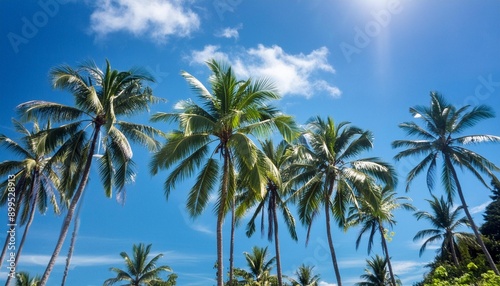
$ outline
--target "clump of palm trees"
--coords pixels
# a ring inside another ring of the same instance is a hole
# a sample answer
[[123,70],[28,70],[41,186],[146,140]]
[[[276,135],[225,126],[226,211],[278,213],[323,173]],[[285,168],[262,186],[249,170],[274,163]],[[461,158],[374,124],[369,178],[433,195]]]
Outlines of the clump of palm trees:
[[[279,244],[279,212],[291,238],[298,240],[295,220],[290,205],[297,209],[298,220],[307,228],[306,245],[314,221],[322,214],[325,219],[325,228],[332,265],[338,285],[342,286],[342,277],[334,245],[332,225],[344,230],[357,225],[362,227],[355,245],[357,249],[364,233],[369,233],[368,254],[372,249],[375,237],[379,235],[383,255],[367,261],[369,269],[361,278],[367,281],[358,285],[400,285],[393,270],[387,242],[387,231],[395,225],[394,211],[398,209],[414,210],[407,197],[396,197],[397,175],[393,166],[380,158],[372,156],[360,157],[373,149],[374,134],[347,122],[336,123],[333,117],[312,116],[301,129],[290,115],[284,114],[272,104],[281,97],[268,79],[238,79],[231,67],[213,59],[206,63],[211,72],[208,87],[188,72],[181,72],[197,98],[178,101],[173,112],[158,112],[151,117],[151,122],[176,124],[175,130],[161,131],[148,125],[134,123],[127,119],[148,110],[151,105],[161,101],[144,83],[155,81],[152,76],[140,69],[115,71],[107,60],[103,71],[94,62],[87,62],[75,69],[69,66],[56,67],[51,72],[53,87],[69,92],[74,100],[74,105],[35,100],[19,104],[18,109],[21,120],[12,122],[22,136],[20,142],[0,134],[0,146],[15,152],[21,159],[0,162],[0,175],[15,174],[16,198],[21,203],[16,210],[16,220],[27,225],[20,245],[23,245],[37,207],[43,213],[50,203],[57,213],[61,204],[66,208],[62,227],[54,251],[39,284],[46,285],[77,212],[90,177],[90,167],[96,163],[105,196],[123,198],[126,184],[134,180],[135,174],[131,142],[138,142],[153,153],[149,166],[153,176],[167,169],[164,192],[166,199],[181,181],[194,177],[187,198],[186,208],[192,217],[197,217],[207,208],[211,194],[216,194],[217,286],[224,286],[223,225],[226,217],[231,216],[231,228],[228,285],[238,285],[238,277],[265,285],[284,285]],[[455,238],[463,239],[471,237],[454,230],[460,225],[470,226],[492,270],[498,275],[498,270],[481,237],[469,211],[457,169],[468,171],[487,187],[488,179],[499,181],[494,174],[500,170],[493,162],[465,147],[472,144],[500,141],[500,137],[491,135],[461,135],[464,131],[484,119],[493,117],[493,109],[482,105],[474,107],[466,106],[458,108],[448,103],[442,95],[432,92],[430,106],[410,107],[410,114],[424,123],[404,122],[399,125],[411,138],[393,141],[392,148],[406,148],[395,156],[396,161],[415,156],[424,158],[406,175],[406,191],[410,191],[410,184],[419,174],[426,173],[428,189],[434,190],[437,170],[441,171],[441,181],[446,198],[429,200],[433,213],[418,211],[415,216],[429,221],[436,228],[417,232],[415,240],[428,238],[421,247],[421,254],[429,243],[443,239],[442,251],[451,255],[453,262],[458,263]],[[252,253],[245,253],[250,272],[234,267],[234,233],[237,221],[251,208],[255,209],[245,229],[249,237],[256,231],[256,218],[261,217],[261,231],[265,232],[263,220],[268,220],[267,238],[274,241],[275,256],[267,261],[267,248],[254,248]],[[171,270],[167,267],[154,267],[156,275],[143,274],[153,270],[145,261],[151,245],[138,244],[133,247],[133,259],[122,253],[128,270],[112,269],[118,276],[106,281],[107,285],[126,280],[135,285],[141,284],[137,277],[157,277],[158,272]],[[312,266],[302,265],[289,281],[294,285],[317,285],[320,277],[312,274]],[[0,203],[6,204],[7,184],[3,182]],[[457,194],[462,205],[451,211],[451,202]],[[28,122],[33,123],[33,132],[23,126]],[[458,219],[458,211],[465,211],[466,218]],[[271,267],[276,264],[277,276],[271,275]],[[269,137],[280,137],[276,146]],[[158,255],[149,262],[155,264]]]

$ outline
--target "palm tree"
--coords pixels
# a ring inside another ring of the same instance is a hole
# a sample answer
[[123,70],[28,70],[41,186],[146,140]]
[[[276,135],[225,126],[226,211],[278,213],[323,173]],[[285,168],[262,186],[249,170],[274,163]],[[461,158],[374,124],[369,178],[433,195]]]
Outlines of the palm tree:
[[398,278],[396,281],[397,284],[392,284],[390,276],[386,269],[386,265],[388,260],[383,258],[378,255],[366,260],[368,268],[365,269],[365,273],[360,276],[364,281],[354,284],[357,286],[377,286],[398,285],[402,285],[401,281]]
[[320,211],[321,204],[323,205],[326,219],[326,229],[330,253],[338,285],[342,285],[341,278],[336,257],[331,233],[330,212],[343,228],[345,223],[344,218],[349,204],[356,201],[356,195],[368,191],[364,186],[367,181],[376,179],[390,187],[394,186],[397,180],[393,167],[377,158],[355,159],[361,152],[371,149],[373,141],[372,133],[350,125],[348,122],[342,122],[335,126],[333,119],[328,117],[326,121],[317,116],[308,122],[307,129],[301,138],[301,144],[297,146],[295,151],[297,158],[292,165],[294,175],[291,179],[298,187],[293,196],[298,202],[299,217],[302,223],[308,227],[307,239],[313,222]]
[[[20,272],[16,274],[16,286],[39,286],[40,280],[40,276],[30,277],[29,273],[25,272]],[[6,285],[9,285],[7,282]]]
[[295,272],[295,276],[297,277],[297,280],[290,278],[289,279],[292,284],[292,286],[318,286],[319,284],[320,276],[316,274],[315,276],[313,272],[314,266],[310,266],[302,264]]
[[387,187],[383,188],[374,184],[369,184],[369,188],[372,188],[372,192],[373,196],[359,198],[360,203],[360,207],[351,207],[347,221],[347,226],[350,226],[362,224],[360,232],[356,241],[356,249],[358,248],[363,234],[369,231],[368,254],[371,253],[375,233],[379,231],[383,251],[389,271],[390,276],[390,280],[393,286],[397,285],[391,262],[387,244],[386,233],[387,230],[384,225],[385,222],[392,228],[396,223],[393,212],[399,209],[416,210],[410,203],[402,203],[403,200],[411,200],[407,197],[395,197],[396,193],[393,189]]
[[415,117],[424,121],[423,127],[413,122],[405,122],[398,125],[410,136],[415,136],[419,139],[413,140],[408,139],[402,140],[397,140],[392,143],[393,148],[408,148],[396,154],[395,159],[399,161],[404,158],[425,155],[424,159],[420,162],[408,173],[406,181],[408,190],[413,179],[423,172],[426,172],[428,190],[433,190],[438,158],[442,158],[441,180],[449,201],[452,201],[453,195],[458,194],[464,211],[479,244],[495,274],[500,275],[498,270],[482,239],[477,227],[469,211],[455,166],[470,171],[485,187],[490,188],[483,177],[483,173],[493,179],[497,179],[493,172],[500,169],[486,158],[466,148],[466,145],[490,142],[500,142],[500,136],[484,135],[460,135],[465,129],[475,126],[480,120],[494,117],[494,112],[489,106],[481,105],[472,108],[468,105],[457,109],[456,107],[448,103],[443,96],[435,92],[431,92],[431,102],[429,107],[423,106],[417,106],[410,108],[410,113]]
[[259,285],[263,284],[269,280],[271,271],[276,258],[274,257],[268,260],[267,247],[262,248],[255,246],[252,249],[252,253],[244,252],[245,259],[249,268],[249,273],[253,277],[254,281],[259,283]]
[[245,199],[250,200],[249,204],[241,204],[246,210],[252,205],[257,204],[253,215],[247,225],[247,229],[246,233],[249,238],[255,231],[255,221],[260,213],[261,217],[261,232],[264,233],[265,210],[267,209],[268,230],[267,235],[269,242],[274,238],[275,246],[278,286],[283,286],[282,278],[281,261],[279,242],[278,219],[278,211],[281,211],[285,222],[292,239],[297,240],[297,235],[295,229],[295,220],[291,212],[287,206],[284,197],[284,187],[282,175],[286,166],[289,162],[291,157],[291,146],[285,141],[281,141],[276,147],[271,140],[266,140],[261,143],[263,152],[267,157],[270,163],[274,165],[276,171],[269,173],[266,188],[256,198],[251,191],[246,193],[251,195]]
[[427,245],[437,241],[442,240],[440,251],[443,256],[451,255],[453,263],[457,266],[459,265],[458,257],[457,255],[458,247],[457,240],[473,241],[473,234],[462,232],[458,232],[457,229],[463,226],[468,226],[470,225],[466,217],[459,218],[463,206],[461,206],[454,208],[452,203],[444,199],[442,195],[440,199],[432,195],[433,200],[426,200],[429,202],[432,212],[420,211],[415,213],[417,220],[424,219],[430,223],[433,227],[432,229],[427,229],[419,231],[414,237],[414,241],[427,238],[420,248],[419,255],[421,256],[426,249]]
[[54,68],[51,72],[53,87],[71,92],[75,100],[75,107],[56,103],[41,101],[31,101],[21,104],[18,108],[24,119],[45,118],[55,122],[61,122],[66,124],[42,132],[40,138],[47,149],[62,142],[64,142],[51,159],[64,167],[61,172],[61,188],[70,191],[65,195],[71,201],[53,254],[42,277],[41,286],[46,284],[62,247],[75,211],[89,179],[90,170],[97,143],[102,144],[104,152],[98,159],[99,172],[106,196],[110,197],[114,187],[121,196],[126,184],[134,179],[132,152],[129,139],[146,146],[153,150],[160,146],[154,137],[158,132],[154,128],[144,125],[123,121],[119,118],[134,115],[148,110],[150,104],[158,102],[159,98],[153,97],[151,89],[142,87],[142,81],[154,81],[150,75],[138,69],[122,72],[111,69],[110,63],[106,60],[106,68],[103,72],[91,61],[75,69],[65,65]]
[[[39,142],[36,137],[41,131],[36,120],[33,124],[33,131],[31,132],[19,122],[13,119],[13,124],[15,128],[22,136],[18,142],[0,133],[0,145],[20,156],[20,160],[15,160],[5,161],[0,163],[0,175],[14,174],[11,181],[15,184],[15,215],[10,223],[11,224],[19,223],[19,225],[26,224],[19,246],[16,250],[16,257],[14,263],[18,264],[28,233],[33,222],[36,209],[41,213],[45,213],[49,200],[52,205],[56,213],[59,214],[59,208],[56,196],[58,184],[59,180],[56,173],[48,163],[50,158],[48,153],[39,148]],[[8,180],[1,186],[4,190],[1,196],[0,202],[3,206],[12,200],[9,194],[9,187]],[[3,248],[1,260],[3,262],[5,252],[7,248],[7,240]],[[8,274],[7,281],[7,285],[13,277]]]
[[[192,175],[195,171],[199,171],[194,185],[188,193],[187,208],[191,216],[195,217],[202,213],[207,205],[211,193],[219,184],[215,210],[217,217],[217,286],[223,286],[223,263],[222,230],[224,217],[230,209],[236,192],[236,173],[240,174],[239,180],[250,189],[260,193],[267,181],[264,171],[266,162],[259,160],[258,149],[249,135],[268,136],[275,128],[288,140],[292,140],[296,127],[292,118],[282,114],[276,109],[268,105],[268,101],[280,98],[268,80],[246,81],[237,80],[231,68],[212,60],[207,63],[213,74],[209,79],[212,91],[208,90],[201,82],[187,72],[182,72],[182,75],[196,93],[201,104],[198,104],[191,100],[183,100],[176,104],[177,113],[159,113],[153,116],[152,121],[178,122],[180,130],[173,131],[168,134],[166,144],[155,154],[151,163],[151,171],[154,175],[161,169],[167,169],[177,164],[165,180],[165,194],[168,200],[169,193],[178,182]],[[230,270],[230,282],[233,275]]]
[[162,254],[158,254],[148,261],[148,258],[152,244],[146,246],[142,242],[138,245],[133,244],[133,253],[131,258],[126,252],[121,252],[120,256],[125,260],[126,270],[123,270],[113,267],[109,270],[116,273],[116,277],[108,279],[104,282],[104,286],[112,285],[125,281],[129,283],[121,285],[136,286],[141,286],[162,285],[161,282],[166,282],[159,277],[162,272],[172,272],[171,268],[168,266],[156,266],[157,261],[164,255]]

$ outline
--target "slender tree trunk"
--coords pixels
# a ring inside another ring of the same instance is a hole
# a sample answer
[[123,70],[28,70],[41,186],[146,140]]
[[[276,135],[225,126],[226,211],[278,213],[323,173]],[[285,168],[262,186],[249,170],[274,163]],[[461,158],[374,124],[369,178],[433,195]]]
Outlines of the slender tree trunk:
[[392,285],[395,286],[397,286],[394,273],[393,274],[392,264],[390,260],[390,257],[388,249],[387,242],[384,235],[384,229],[381,223],[379,221],[378,226],[379,224],[379,229],[381,236],[382,243],[383,249],[385,254],[388,267],[390,275]]
[[62,228],[54,251],[52,255],[45,271],[40,282],[40,286],[45,286],[52,271],[55,265],[58,256],[61,250],[68,232],[74,213],[89,179],[91,165],[94,152],[100,129],[100,126],[95,126],[94,132],[89,152],[83,170],[83,174],[79,186],[72,199],[65,218],[63,222]]
[[[23,248],[31,225],[34,219],[34,215],[36,210],[38,190],[40,189],[35,186],[39,183],[39,176],[38,171],[35,171],[32,183],[30,187],[30,192],[33,197],[29,199],[32,200],[32,203],[29,203],[31,208],[30,211],[28,220],[25,227],[23,235],[16,253],[15,262],[14,262],[17,268],[19,264],[19,260]],[[12,277],[11,275],[7,275],[6,286],[10,284]]]
[[61,286],[64,286],[69,272],[69,269],[75,246],[76,242],[76,239],[79,227],[80,221],[80,214],[83,202],[83,197],[82,195],[81,201],[76,212],[76,216],[74,222],[74,226],[71,239],[67,257],[66,262],[65,268],[61,284]]
[[459,182],[457,174],[455,170],[452,166],[448,157],[445,163],[450,164],[453,177],[455,181],[458,193],[464,210],[474,233],[477,241],[486,257],[487,260],[490,266],[496,275],[500,275],[500,273],[495,264],[490,254],[487,249],[476,225],[468,209],[462,190],[461,186]]
[[448,237],[450,237],[450,242],[449,240],[450,248],[450,253],[451,251],[453,261],[456,266],[459,266],[459,264],[456,252],[454,241],[453,234],[449,232]]
[[229,285],[233,286],[234,268],[234,246],[235,226],[235,199],[233,196],[231,207],[231,223],[230,244],[230,255],[229,262],[230,260],[229,273]]
[[279,240],[278,223],[278,219],[276,211],[277,211],[276,204],[276,199],[275,190],[272,190],[273,193],[271,194],[273,201],[273,216],[274,232],[275,250],[276,256],[277,274],[278,282],[278,286],[283,286],[282,277],[281,261],[280,254]]
[[326,225],[326,226],[328,242],[331,254],[332,261],[337,281],[337,286],[342,286],[341,276],[340,273],[334,247],[332,238],[331,234],[330,215],[330,198],[333,193],[334,179],[330,184],[328,194],[326,194],[324,203],[325,207]]
[[229,150],[223,148],[224,159],[223,168],[223,177],[221,191],[220,205],[219,210],[217,216],[217,253],[217,286],[223,286],[224,284],[223,251],[223,224],[225,213],[225,206],[227,198],[228,193],[229,177]]

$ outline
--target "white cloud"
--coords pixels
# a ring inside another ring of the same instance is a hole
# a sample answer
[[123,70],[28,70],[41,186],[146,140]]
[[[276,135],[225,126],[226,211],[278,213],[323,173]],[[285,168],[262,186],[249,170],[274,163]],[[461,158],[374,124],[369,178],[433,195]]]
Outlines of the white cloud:
[[238,39],[239,37],[239,28],[240,30],[242,26],[240,24],[239,26],[232,28],[228,27],[221,30],[215,33],[216,38],[217,37],[230,38]]
[[219,46],[211,45],[207,45],[203,50],[199,51],[193,51],[191,54],[190,60],[190,64],[203,64],[208,60],[213,58],[219,61],[223,61],[225,62],[229,61],[228,57],[226,54],[219,51]]
[[319,282],[319,286],[335,286],[338,284],[333,283],[329,283],[321,281]]
[[110,33],[122,31],[130,32],[136,36],[146,36],[151,38],[157,42],[164,42],[168,36],[178,36],[182,37],[187,36],[199,28],[200,22],[198,15],[189,9],[183,6],[185,0],[146,0],[142,1],[130,0],[100,0],[95,3],[96,7],[91,16],[91,30],[101,37],[105,36]]
[[393,268],[394,273],[398,273],[399,275],[403,275],[407,273],[415,273],[421,271],[427,263],[422,262],[410,261],[405,261],[391,260]]
[[[94,256],[90,255],[76,255],[72,257],[71,262],[72,267],[79,266],[84,266],[107,265],[120,263],[124,260],[117,255],[98,255]],[[31,265],[47,265],[50,259],[50,255],[23,254],[20,259],[22,264]],[[59,256],[56,261],[56,265],[64,265],[66,261],[66,256]]]
[[263,45],[236,53],[228,54],[220,51],[218,46],[209,45],[200,51],[193,51],[190,58],[191,65],[194,63],[201,64],[212,58],[221,59],[229,63],[232,67],[237,75],[244,78],[267,78],[273,81],[282,95],[295,95],[304,96],[308,98],[312,97],[316,92],[325,92],[331,96],[338,97],[342,94],[339,88],[318,77],[318,72],[335,73],[334,68],[328,63],[327,56],[329,51],[326,47],[322,47],[313,51],[308,54],[288,54],[280,47],[275,45],[271,47],[267,47]]
[[470,210],[471,214],[475,214],[484,212],[484,211],[488,205],[493,201],[490,200],[478,206],[472,207]]

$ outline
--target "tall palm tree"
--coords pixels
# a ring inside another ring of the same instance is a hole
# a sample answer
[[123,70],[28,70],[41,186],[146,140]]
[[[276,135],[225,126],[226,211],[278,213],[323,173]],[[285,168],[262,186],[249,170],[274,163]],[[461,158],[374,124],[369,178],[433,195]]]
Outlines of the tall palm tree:
[[433,195],[431,200],[427,200],[429,203],[431,208],[431,212],[419,211],[414,214],[417,218],[417,220],[423,219],[429,222],[434,228],[422,230],[415,235],[414,240],[415,241],[427,238],[420,248],[419,255],[422,255],[426,249],[428,244],[441,240],[442,240],[442,244],[439,250],[442,255],[445,256],[451,255],[452,260],[455,265],[459,266],[458,254],[457,256],[458,247],[457,240],[473,241],[473,234],[457,231],[458,228],[470,225],[466,217],[458,218],[464,206],[461,206],[454,208],[452,203],[444,200],[443,196],[439,199]]
[[[18,121],[13,120],[13,124],[17,132],[22,136],[18,142],[0,133],[0,145],[20,156],[19,160],[4,161],[0,163],[0,175],[13,174],[11,182],[15,184],[15,215],[14,220],[10,224],[26,225],[18,247],[16,250],[16,257],[14,263],[18,264],[28,233],[33,222],[36,210],[38,209],[40,213],[45,213],[49,200],[52,205],[56,213],[59,214],[59,206],[56,197],[58,190],[59,179],[54,169],[47,163],[50,160],[49,153],[54,150],[42,150],[37,139],[37,134],[41,131],[37,122],[33,122],[33,131],[30,131]],[[0,204],[4,205],[10,202],[8,179],[2,185],[3,192],[0,198]],[[1,260],[3,263],[5,251],[7,248],[7,240],[3,250]],[[8,285],[12,276],[8,275],[7,280]]]
[[320,212],[320,207],[323,206],[326,220],[326,229],[330,253],[338,285],[342,285],[341,276],[339,270],[331,233],[331,214],[338,221],[339,225],[343,227],[345,223],[344,219],[349,205],[356,201],[356,195],[370,191],[363,187],[367,181],[376,179],[390,187],[395,186],[397,179],[393,167],[377,158],[356,159],[361,152],[369,150],[373,147],[373,134],[369,131],[364,131],[343,121],[336,126],[332,118],[328,117],[326,121],[317,117],[308,121],[306,132],[300,138],[301,142],[296,148],[295,153],[297,157],[292,166],[294,176],[291,179],[298,188],[292,197],[298,201],[299,218],[304,225],[308,226],[308,237],[314,220]]
[[387,267],[386,267],[388,260],[383,258],[378,255],[366,260],[368,268],[365,269],[365,273],[360,276],[364,281],[363,282],[359,282],[354,285],[359,286],[379,286],[398,285],[402,285],[401,281],[398,278],[396,281],[397,284],[392,284],[390,276],[387,272]]
[[136,286],[144,286],[157,285],[161,282],[166,282],[159,276],[163,272],[172,272],[171,268],[168,266],[156,266],[158,261],[164,254],[158,254],[148,261],[148,258],[152,244],[146,245],[141,243],[138,245],[133,244],[133,253],[131,258],[126,252],[121,252],[120,256],[125,260],[126,270],[123,270],[113,267],[109,270],[116,273],[116,277],[108,279],[104,282],[104,286],[112,285],[125,281],[129,283],[121,285]]
[[408,135],[418,137],[414,140],[409,139],[397,140],[392,143],[393,148],[408,148],[396,154],[395,159],[400,160],[407,157],[424,156],[424,159],[420,162],[408,173],[406,181],[408,190],[413,179],[423,172],[426,173],[428,189],[432,190],[434,186],[438,160],[441,157],[441,180],[449,201],[452,201],[453,195],[458,194],[464,211],[479,244],[495,274],[500,275],[500,273],[486,247],[468,208],[456,168],[469,170],[486,188],[490,188],[482,175],[497,179],[493,172],[500,170],[497,166],[486,158],[471,150],[466,148],[466,145],[490,142],[500,143],[500,137],[491,135],[461,135],[466,129],[474,126],[481,120],[494,117],[494,112],[490,107],[483,105],[473,107],[469,106],[458,108],[448,103],[443,96],[435,92],[430,92],[431,101],[429,106],[417,106],[410,108],[410,113],[416,118],[423,120],[424,125],[420,126],[414,122],[404,122],[399,125]]
[[392,228],[396,223],[393,212],[398,209],[415,210],[415,208],[409,203],[401,201],[411,199],[407,197],[395,197],[396,193],[393,189],[387,187],[383,188],[375,184],[369,184],[368,188],[372,188],[372,192],[373,196],[359,198],[360,207],[351,207],[347,221],[347,226],[362,225],[360,232],[356,241],[356,248],[358,248],[362,237],[364,233],[369,232],[368,251],[369,255],[371,252],[375,233],[379,231],[383,251],[389,271],[390,276],[390,280],[393,286],[397,285],[390,258],[387,242],[385,224],[387,224]]
[[278,212],[281,211],[286,225],[292,239],[297,240],[297,235],[295,229],[295,219],[286,204],[285,193],[285,188],[282,175],[285,171],[285,167],[290,163],[291,153],[291,146],[285,141],[281,141],[276,147],[271,140],[265,140],[261,145],[263,152],[269,161],[275,168],[276,172],[269,172],[267,183],[264,190],[255,197],[253,192],[246,192],[250,194],[246,199],[250,201],[249,204],[241,204],[246,209],[256,205],[254,213],[248,223],[246,233],[249,238],[255,231],[255,221],[260,214],[261,218],[261,232],[264,233],[265,210],[267,209],[267,214],[268,228],[267,235],[269,242],[274,239],[276,259],[278,286],[283,286],[282,278],[281,261],[279,238]]
[[147,73],[138,69],[120,72],[112,69],[110,63],[106,60],[106,68],[103,72],[93,62],[89,62],[76,69],[65,65],[54,68],[51,72],[53,87],[71,92],[75,100],[75,107],[62,104],[42,101],[31,101],[21,104],[18,108],[24,120],[32,120],[36,118],[49,119],[53,122],[60,122],[65,124],[44,131],[40,137],[47,149],[64,141],[57,152],[52,156],[52,160],[65,167],[61,172],[61,187],[69,192],[65,196],[71,200],[54,252],[42,277],[41,286],[46,284],[66,237],[75,211],[88,181],[93,157],[98,143],[103,145],[103,154],[97,160],[101,180],[106,196],[111,196],[114,187],[121,196],[126,184],[134,179],[132,152],[129,139],[154,150],[160,145],[153,137],[160,132],[149,126],[123,121],[121,117],[128,117],[149,110],[149,105],[160,100],[153,96],[151,89],[142,87],[142,81],[153,81],[152,77]]
[[[161,169],[167,169],[177,164],[165,180],[165,194],[167,198],[178,182],[198,172],[196,180],[188,195],[187,208],[191,216],[198,216],[206,208],[211,192],[218,188],[215,210],[217,217],[217,286],[223,285],[223,258],[222,235],[224,217],[231,208],[236,189],[236,174],[240,174],[239,180],[250,189],[260,193],[267,182],[265,174],[266,162],[259,160],[259,151],[249,135],[268,136],[275,128],[288,140],[292,140],[296,127],[292,118],[281,113],[269,105],[269,101],[279,98],[272,84],[268,80],[242,81],[237,79],[231,68],[214,60],[207,62],[212,74],[209,79],[211,86],[211,92],[198,80],[186,71],[181,73],[198,97],[200,104],[190,100],[184,100],[176,103],[177,113],[159,113],[151,117],[153,121],[178,122],[180,130],[173,131],[168,134],[166,144],[155,154],[151,163],[151,171],[154,175]],[[231,270],[229,279],[233,280]]]
[[293,286],[318,286],[319,284],[320,277],[318,274],[314,274],[313,272],[314,266],[311,266],[302,264],[299,267],[295,272],[295,277],[296,275],[297,280],[290,278],[289,279],[292,285]]

